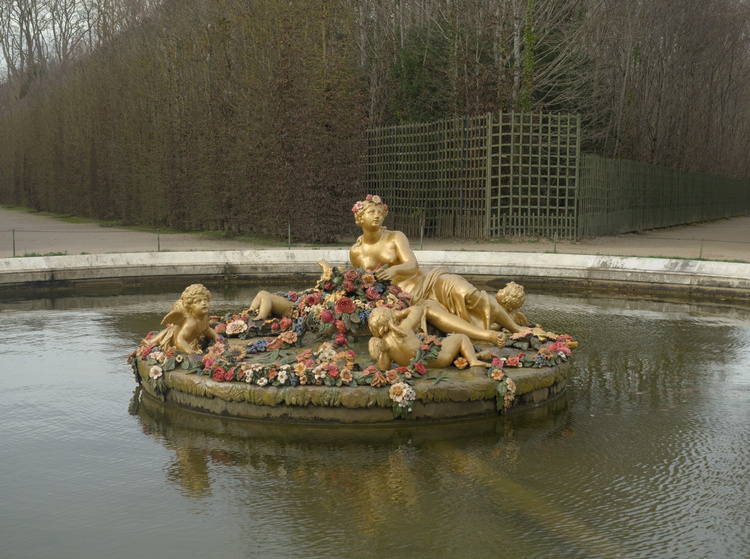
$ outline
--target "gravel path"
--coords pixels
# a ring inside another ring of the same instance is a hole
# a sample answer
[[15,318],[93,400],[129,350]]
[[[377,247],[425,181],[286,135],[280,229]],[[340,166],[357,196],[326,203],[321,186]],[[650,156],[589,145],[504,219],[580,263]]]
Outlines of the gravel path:
[[[710,222],[586,240],[580,242],[518,239],[486,242],[461,239],[427,239],[422,243],[418,239],[411,239],[413,249],[436,250],[501,251],[510,252],[555,252],[559,253],[677,258],[750,261],[750,216]],[[14,255],[19,256],[58,253],[73,255],[82,254],[169,251],[238,250],[276,248],[269,245],[223,239],[201,234],[147,233],[118,228],[103,227],[92,223],[73,223],[24,211],[0,208],[0,259]],[[277,247],[287,246],[280,242]]]

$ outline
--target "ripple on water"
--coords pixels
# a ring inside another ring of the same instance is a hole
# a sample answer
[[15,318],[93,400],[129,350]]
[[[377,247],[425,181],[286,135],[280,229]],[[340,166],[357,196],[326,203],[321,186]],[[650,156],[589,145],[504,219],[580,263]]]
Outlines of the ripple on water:
[[[140,405],[133,397],[133,379],[123,360],[146,329],[156,326],[175,296],[151,296],[146,306],[139,297],[55,303],[56,308],[4,312],[0,335],[8,342],[2,356],[4,388],[0,420],[0,502],[15,514],[0,526],[0,539],[10,554],[55,555],[42,541],[55,541],[57,555],[95,556],[126,548],[131,555],[151,553],[166,557],[215,552],[217,540],[227,554],[241,556],[250,550],[264,556],[454,556],[565,557],[697,557],[740,556],[748,547],[748,493],[750,373],[744,362],[750,348],[750,319],[685,305],[529,295],[529,315],[553,330],[571,333],[580,340],[564,405],[519,416],[438,429],[412,429],[391,432],[274,427],[240,428],[233,422]],[[248,295],[226,296],[215,292],[215,309],[250,300]]]

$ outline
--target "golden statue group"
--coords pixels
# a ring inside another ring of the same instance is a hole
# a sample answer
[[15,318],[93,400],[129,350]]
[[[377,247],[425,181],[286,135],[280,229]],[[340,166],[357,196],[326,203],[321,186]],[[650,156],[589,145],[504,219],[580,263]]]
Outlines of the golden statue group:
[[[513,400],[514,384],[502,368],[551,366],[566,360],[576,343],[569,336],[552,334],[530,325],[519,309],[525,301],[524,288],[512,282],[493,295],[475,287],[463,277],[437,269],[428,272],[421,269],[405,235],[382,226],[389,210],[379,197],[370,195],[353,206],[354,219],[363,232],[349,251],[350,269],[333,268],[321,260],[322,274],[315,287],[301,292],[273,293],[260,291],[245,311],[220,317],[209,317],[211,293],[200,283],[189,286],[161,322],[168,326],[160,332],[151,332],[132,357],[149,363],[149,378],[159,393],[167,391],[163,375],[167,370],[179,369],[221,382],[236,381],[258,386],[290,386],[307,385],[388,387],[395,415],[406,417],[416,397],[413,383],[431,369],[480,367],[498,383],[498,409],[506,409]],[[355,355],[354,340],[366,336],[369,356]],[[500,348],[538,349],[534,357],[521,353],[503,355]],[[310,332],[316,340],[308,349],[302,345],[302,337]],[[252,359],[262,353],[264,360]]]

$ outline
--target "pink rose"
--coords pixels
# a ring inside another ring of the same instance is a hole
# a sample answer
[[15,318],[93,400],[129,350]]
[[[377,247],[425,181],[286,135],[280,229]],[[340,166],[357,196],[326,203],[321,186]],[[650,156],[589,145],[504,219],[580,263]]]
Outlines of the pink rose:
[[357,271],[353,269],[348,269],[344,274],[344,279],[347,281],[352,282],[356,281],[359,277],[359,273]]
[[354,283],[350,281],[345,281],[343,285],[344,289],[347,293],[351,293],[355,291],[356,287]]
[[331,378],[336,379],[339,377],[339,369],[334,366],[331,367],[326,369],[328,373]]
[[283,346],[284,340],[280,337],[278,337],[273,340],[267,344],[266,349],[272,351],[278,349],[279,349]]
[[335,345],[343,347],[344,346],[348,345],[348,342],[346,337],[344,333],[340,333],[336,336],[335,341]]
[[346,333],[346,327],[343,321],[342,320],[338,320],[335,322],[335,326],[338,332],[342,333]]
[[318,305],[322,303],[322,295],[319,293],[315,292],[315,293],[308,294],[306,300],[307,304],[310,306]]
[[378,372],[378,370],[376,366],[371,365],[367,367],[366,367],[363,372],[363,377],[367,377],[374,374],[374,373]]
[[381,298],[380,293],[373,287],[371,287],[366,290],[366,297],[370,300],[377,300]]
[[336,312],[340,314],[351,313],[356,312],[356,306],[350,298],[346,297],[343,297],[336,301],[335,308]]
[[206,357],[203,358],[203,363],[205,371],[206,370],[210,370],[213,366],[216,361],[216,359],[212,358],[206,356]]
[[505,364],[509,367],[518,367],[520,363],[520,360],[518,356],[509,356],[506,360]]
[[491,363],[493,367],[498,368],[502,367],[503,365],[503,363],[501,359],[497,357],[494,357]]
[[298,300],[298,293],[294,291],[291,291],[287,293],[287,297],[290,301],[295,302]]
[[226,324],[224,323],[219,323],[213,328],[216,334],[221,335],[223,335],[226,331]]
[[336,319],[335,318],[333,314],[328,310],[326,309],[321,312],[320,320],[324,323],[334,323]]
[[426,368],[425,364],[421,361],[417,361],[414,365],[414,370],[421,375],[424,375],[426,372]]
[[388,286],[388,291],[394,295],[398,295],[402,290],[400,287],[394,284],[392,284]]
[[225,379],[226,370],[222,367],[217,367],[213,370],[212,374],[213,380],[219,382],[223,382]]
[[280,328],[280,324],[278,322],[274,322],[271,326],[271,331],[275,333],[276,332],[278,332]]
[[228,370],[224,373],[224,380],[227,381],[233,381],[235,376],[235,368]]
[[327,291],[329,291],[333,290],[333,283],[330,281],[326,281],[324,285],[324,289]]
[[289,317],[285,317],[280,320],[280,324],[279,324],[282,331],[286,331],[290,329],[292,325],[292,321]]

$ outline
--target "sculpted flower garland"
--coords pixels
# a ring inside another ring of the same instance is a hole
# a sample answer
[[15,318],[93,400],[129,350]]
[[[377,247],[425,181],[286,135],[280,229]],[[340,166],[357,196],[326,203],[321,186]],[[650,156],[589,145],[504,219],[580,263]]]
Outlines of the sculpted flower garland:
[[[422,335],[422,345],[408,367],[398,367],[381,373],[368,357],[360,360],[350,346],[355,335],[368,334],[367,323],[371,309],[384,305],[397,309],[408,307],[412,297],[396,286],[377,281],[371,270],[334,268],[326,271],[315,288],[302,292],[291,291],[281,294],[294,304],[290,316],[254,322],[246,312],[211,318],[211,325],[221,339],[204,348],[205,354],[184,354],[174,349],[165,352],[149,342],[158,332],[151,332],[128,360],[134,364],[138,358],[150,366],[148,379],[156,394],[163,399],[167,391],[164,373],[176,369],[210,378],[216,382],[242,382],[259,387],[313,385],[345,387],[370,386],[374,388],[388,388],[394,416],[404,418],[412,411],[417,397],[413,380],[426,376],[428,362],[437,358],[442,342],[434,336]],[[569,335],[554,336],[554,343],[544,346],[538,335],[529,330],[511,337],[505,346],[523,350],[538,349],[536,355],[528,358],[525,353],[494,359],[487,373],[497,384],[497,410],[503,412],[511,406],[516,390],[514,382],[504,373],[504,367],[531,367],[552,366],[566,360],[577,343]],[[307,331],[312,331],[329,340],[312,349],[298,350]],[[245,347],[229,344],[223,336],[240,339],[257,338]],[[460,370],[469,365],[464,358],[458,357],[453,364]],[[252,363],[245,361],[249,354],[264,354]],[[439,382],[448,378],[438,375],[433,382]]]

